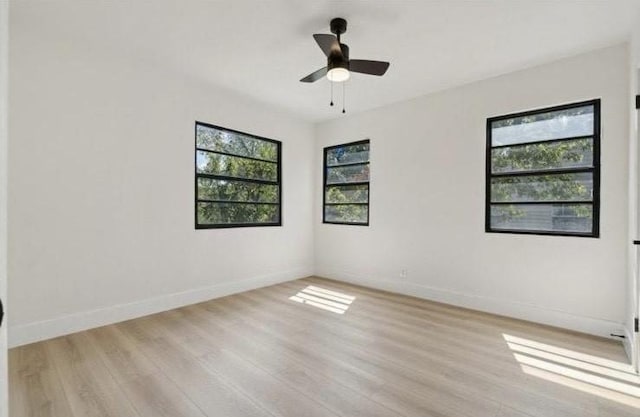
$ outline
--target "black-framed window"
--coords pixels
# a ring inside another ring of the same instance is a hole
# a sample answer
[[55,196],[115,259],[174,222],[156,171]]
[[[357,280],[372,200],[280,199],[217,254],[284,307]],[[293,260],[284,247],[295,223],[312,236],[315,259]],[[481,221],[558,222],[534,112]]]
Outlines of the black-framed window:
[[600,99],[587,101],[497,117],[487,119],[486,165],[486,195],[485,226],[486,232],[518,233],[594,237],[599,237],[600,155]]
[[370,143],[368,139],[324,148],[323,177],[323,223],[354,225],[361,225],[365,226],[369,224],[369,157]]
[[196,121],[195,129],[195,229],[259,226],[281,226],[281,142]]

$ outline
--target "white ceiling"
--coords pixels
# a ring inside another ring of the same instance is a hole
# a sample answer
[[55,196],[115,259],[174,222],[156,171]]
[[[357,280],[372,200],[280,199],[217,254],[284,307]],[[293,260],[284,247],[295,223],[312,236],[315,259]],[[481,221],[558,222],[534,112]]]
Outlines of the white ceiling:
[[[329,33],[329,19],[342,16],[348,20],[348,30],[342,40],[350,46],[351,58],[387,60],[392,64],[384,78],[355,74],[347,84],[347,111],[353,113],[450,87],[551,61],[563,57],[625,41],[640,7],[635,0],[579,1],[506,0],[498,1],[308,1],[294,0],[254,1],[74,0],[41,1],[11,0],[11,19],[35,30],[57,30],[78,41],[126,55],[129,59],[144,59],[288,111],[311,122],[340,117],[340,107],[329,107],[329,83],[325,78],[313,84],[299,83],[299,79],[326,64],[324,56],[312,38],[312,33]],[[337,101],[341,103],[341,90],[336,89]]]

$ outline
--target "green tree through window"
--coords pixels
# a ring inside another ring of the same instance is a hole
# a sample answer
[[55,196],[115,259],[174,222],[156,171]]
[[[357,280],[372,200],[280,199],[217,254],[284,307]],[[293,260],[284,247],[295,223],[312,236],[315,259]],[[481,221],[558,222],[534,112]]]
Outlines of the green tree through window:
[[276,141],[202,123],[196,122],[196,228],[231,227],[267,225],[281,225],[280,189],[280,165],[281,143]]
[[324,195],[323,222],[328,223],[362,225],[369,225],[369,140],[324,148]]
[[594,100],[587,102],[488,119],[487,124],[487,231],[498,231],[597,236],[598,232],[599,134],[600,101]]

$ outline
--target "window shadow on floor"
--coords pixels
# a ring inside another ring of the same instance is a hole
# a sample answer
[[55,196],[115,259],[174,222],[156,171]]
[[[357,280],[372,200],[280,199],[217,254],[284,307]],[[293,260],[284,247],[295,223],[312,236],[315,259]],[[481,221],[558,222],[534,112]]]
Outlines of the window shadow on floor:
[[289,298],[289,300],[308,305],[328,311],[338,314],[344,314],[355,300],[356,297],[335,291],[329,290],[314,285],[310,285]]
[[524,373],[609,400],[640,409],[640,376],[635,373],[631,365],[547,344],[524,338],[503,334],[504,339]]

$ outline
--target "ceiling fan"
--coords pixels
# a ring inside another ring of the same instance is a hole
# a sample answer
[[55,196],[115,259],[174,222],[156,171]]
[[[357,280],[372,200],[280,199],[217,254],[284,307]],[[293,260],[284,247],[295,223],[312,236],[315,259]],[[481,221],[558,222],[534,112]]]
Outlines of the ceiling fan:
[[327,66],[316,71],[299,80],[302,82],[314,82],[320,79],[326,75],[329,80],[333,82],[342,82],[348,80],[352,72],[381,76],[385,74],[389,66],[389,62],[355,59],[349,60],[349,47],[345,44],[341,43],[341,34],[345,33],[347,28],[347,23],[345,19],[339,18],[333,18],[330,23],[330,29],[336,36],[328,34],[314,34],[313,36],[319,46],[327,58]]

